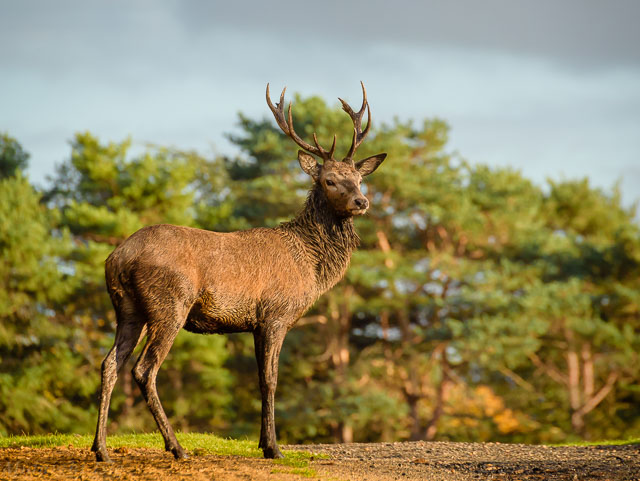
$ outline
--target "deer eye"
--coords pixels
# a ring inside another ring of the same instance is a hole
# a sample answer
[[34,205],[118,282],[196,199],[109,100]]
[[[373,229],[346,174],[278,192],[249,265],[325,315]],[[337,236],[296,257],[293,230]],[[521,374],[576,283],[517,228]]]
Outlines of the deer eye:
[[329,186],[335,186],[335,183],[331,180],[326,180],[326,185]]

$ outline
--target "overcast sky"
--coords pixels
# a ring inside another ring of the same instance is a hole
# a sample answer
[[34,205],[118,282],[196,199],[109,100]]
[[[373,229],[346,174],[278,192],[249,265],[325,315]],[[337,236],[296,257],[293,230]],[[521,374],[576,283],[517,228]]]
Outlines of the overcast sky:
[[516,168],[540,184],[547,177],[562,179],[589,176],[594,184],[608,189],[619,179],[627,206],[640,197],[640,1],[577,0],[391,1],[372,0],[307,2],[302,0],[242,1],[132,1],[0,0],[0,131],[8,131],[32,154],[29,176],[38,184],[70,153],[69,142],[75,132],[88,130],[105,140],[119,141],[130,135],[141,145],[147,142],[200,150],[203,154],[235,152],[223,135],[233,130],[239,110],[254,118],[269,115],[263,92],[268,81],[276,92],[283,86],[306,95],[318,94],[333,104],[339,96],[356,104],[360,101],[359,80],[367,85],[375,123],[440,116],[452,126],[450,148],[471,161]]

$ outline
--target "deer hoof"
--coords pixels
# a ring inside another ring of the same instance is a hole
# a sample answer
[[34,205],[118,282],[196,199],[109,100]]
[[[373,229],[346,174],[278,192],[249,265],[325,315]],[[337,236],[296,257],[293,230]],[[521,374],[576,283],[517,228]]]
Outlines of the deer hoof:
[[182,447],[179,446],[171,449],[170,450],[176,460],[184,460],[189,458],[189,457],[186,452]]
[[284,455],[282,454],[277,446],[273,447],[269,447],[263,448],[263,452],[264,458],[273,459],[280,459],[284,458]]
[[99,449],[95,451],[96,459],[96,461],[99,462],[111,463],[112,461],[108,454],[106,450],[101,450]]

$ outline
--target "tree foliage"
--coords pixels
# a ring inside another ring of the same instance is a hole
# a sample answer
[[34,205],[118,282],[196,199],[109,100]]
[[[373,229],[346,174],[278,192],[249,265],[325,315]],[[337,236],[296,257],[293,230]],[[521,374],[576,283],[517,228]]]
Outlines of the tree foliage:
[[15,139],[11,137],[6,133],[0,133],[0,179],[14,176],[19,171],[23,171],[27,168],[28,164],[29,155]]
[[[362,240],[345,279],[320,299],[287,338],[282,352],[276,409],[280,438],[288,442],[429,439],[559,442],[571,439],[637,436],[640,429],[637,359],[640,343],[640,234],[634,210],[622,207],[619,192],[596,189],[586,180],[549,181],[545,187],[535,185],[516,171],[475,164],[447,150],[449,127],[440,119],[431,119],[418,123],[397,121],[374,127],[359,155],[388,151],[389,158],[365,183],[372,206],[368,215],[355,221]],[[103,262],[113,247],[143,225],[166,222],[224,231],[275,225],[293,216],[302,206],[310,181],[296,163],[296,148],[268,118],[254,120],[242,115],[229,139],[240,149],[237,155],[205,159],[196,154],[151,146],[134,146],[130,140],[106,144],[87,132],[75,136],[69,159],[59,167],[46,192],[38,193],[14,168],[2,182],[0,196],[2,272],[0,351],[0,428],[3,432],[88,431],[94,422],[99,363],[113,340],[114,317],[103,283]],[[162,368],[158,383],[162,400],[175,426],[183,430],[211,430],[237,436],[258,434],[260,406],[252,339],[250,335],[198,336],[182,332]],[[322,143],[339,132],[337,152],[347,152],[352,127],[349,117],[320,98],[295,98],[295,131],[308,140],[315,131]],[[112,430],[153,429],[153,422],[126,368],[112,404]]]

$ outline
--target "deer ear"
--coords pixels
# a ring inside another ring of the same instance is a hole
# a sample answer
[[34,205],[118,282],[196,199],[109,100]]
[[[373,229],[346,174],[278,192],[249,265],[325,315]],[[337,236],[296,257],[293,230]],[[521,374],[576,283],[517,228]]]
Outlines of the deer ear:
[[380,164],[384,161],[387,155],[386,153],[382,153],[367,158],[359,161],[355,163],[355,167],[362,176],[366,176],[370,174],[375,171]]
[[320,166],[314,157],[306,152],[299,149],[298,154],[298,159],[301,167],[303,171],[309,175],[315,180],[317,179],[320,173]]

